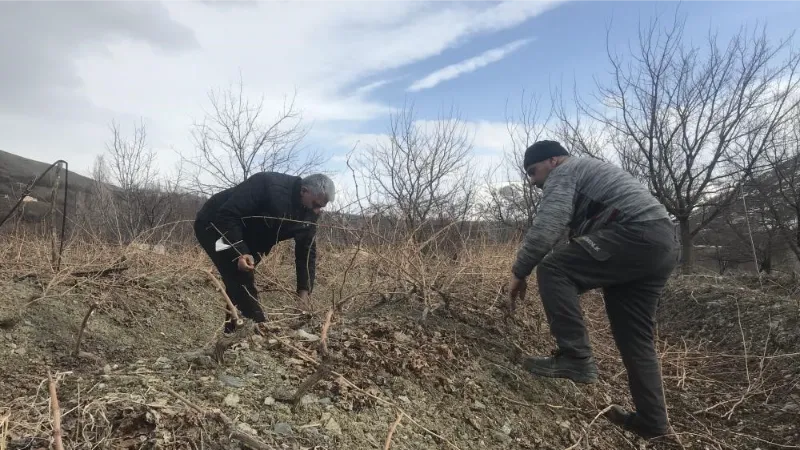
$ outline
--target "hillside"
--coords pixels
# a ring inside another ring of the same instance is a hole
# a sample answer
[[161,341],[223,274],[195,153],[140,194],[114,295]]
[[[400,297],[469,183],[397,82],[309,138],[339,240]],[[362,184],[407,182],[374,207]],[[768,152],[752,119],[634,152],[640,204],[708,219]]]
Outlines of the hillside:
[[[220,332],[224,303],[204,272],[209,267],[197,249],[163,256],[127,248],[71,246],[65,255],[66,268],[58,275],[46,268],[47,245],[11,240],[0,248],[0,372],[0,443],[9,449],[46,448],[51,439],[48,369],[55,379],[65,448],[374,449],[426,449],[434,448],[605,449],[641,448],[643,442],[609,424],[600,414],[611,401],[629,405],[625,373],[613,343],[599,294],[588,292],[583,301],[602,380],[588,387],[567,381],[531,377],[519,364],[520,355],[548,353],[552,344],[538,299],[532,291],[513,319],[504,320],[501,307],[507,248],[478,248],[457,263],[422,261],[428,282],[438,284],[446,302],[422,319],[423,302],[414,278],[403,277],[400,269],[411,261],[402,249],[377,251],[321,249],[314,316],[303,315],[284,292],[293,290],[292,252],[284,245],[258,268],[257,283],[266,289],[259,295],[270,319],[269,336],[243,335],[226,352],[219,366],[202,350],[212,348]],[[792,286],[777,278],[761,290],[749,280],[693,277],[673,279],[662,302],[658,340],[671,419],[686,448],[796,448],[800,438],[800,343],[798,305]],[[327,334],[328,358],[324,358],[318,341],[331,297],[341,301]],[[77,337],[87,316],[78,356],[73,356]],[[19,244],[30,250],[24,257],[16,255]],[[95,301],[99,303],[92,316],[85,315]],[[656,442],[650,448],[677,448]]]
[[[14,206],[25,189],[32,181],[46,170],[54,162],[46,163],[26,158],[15,154],[0,150],[0,216],[4,216],[10,208]],[[31,220],[37,220],[50,210],[49,202],[53,184],[55,167],[32,189],[30,196],[38,201],[25,204],[24,210],[25,218]],[[70,171],[68,177],[69,188],[68,197],[68,206],[75,207],[77,195],[87,194],[92,191],[94,183],[92,179]],[[60,183],[59,206],[63,201],[64,175],[62,171]]]
[[[53,162],[46,163],[26,158],[15,154],[0,150],[0,194],[11,194],[13,186],[13,192],[19,193],[36,177],[45,171]],[[92,179],[70,171],[69,176],[70,188],[81,192],[90,192],[94,183]],[[45,199],[49,194],[53,179],[48,174],[34,189],[33,194],[36,198]]]

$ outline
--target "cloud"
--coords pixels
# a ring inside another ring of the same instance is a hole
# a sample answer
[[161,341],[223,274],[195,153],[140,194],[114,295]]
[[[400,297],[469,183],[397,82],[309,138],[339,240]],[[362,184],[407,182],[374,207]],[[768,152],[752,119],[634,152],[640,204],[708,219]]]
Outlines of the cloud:
[[355,90],[354,95],[359,96],[364,96],[374,91],[379,88],[383,87],[393,82],[397,81],[398,77],[393,79],[384,79],[373,82],[359,87]]
[[168,149],[191,150],[189,126],[209,108],[208,90],[227,86],[241,75],[248,98],[264,98],[264,118],[272,118],[288,96],[297,93],[296,105],[303,113],[304,122],[313,126],[308,138],[314,143],[331,130],[363,130],[369,121],[384,119],[394,108],[372,97],[376,90],[402,79],[401,68],[439,55],[478,37],[513,27],[559,4],[555,2],[512,1],[490,4],[474,2],[318,2],[311,8],[300,2],[206,2],[92,2],[86,3],[0,2],[0,39],[10,44],[0,47],[0,59],[7,62],[0,85],[0,127],[5,132],[1,144],[5,150],[42,160],[68,159],[72,167],[87,167],[94,156],[103,152],[110,120],[115,119],[125,127],[142,118],[147,126],[151,144],[167,162],[175,155]]
[[479,55],[448,66],[431,73],[423,78],[414,82],[407,90],[411,92],[416,92],[434,87],[442,82],[454,79],[462,75],[473,72],[481,68],[499,61],[531,42],[531,39],[523,39],[514,41],[503,46],[488,50]]
[[92,106],[82,94],[86,82],[76,73],[74,61],[82,55],[94,55],[101,58],[109,56],[106,44],[110,42],[131,41],[140,42],[166,55],[174,55],[197,48],[197,42],[191,29],[172,20],[164,6],[157,3],[94,2],[86,3],[0,2],[0,41],[5,43],[0,49],[0,60],[5,61],[3,68],[3,81],[0,85],[0,111],[8,114],[65,118],[73,117],[76,111],[90,112]]

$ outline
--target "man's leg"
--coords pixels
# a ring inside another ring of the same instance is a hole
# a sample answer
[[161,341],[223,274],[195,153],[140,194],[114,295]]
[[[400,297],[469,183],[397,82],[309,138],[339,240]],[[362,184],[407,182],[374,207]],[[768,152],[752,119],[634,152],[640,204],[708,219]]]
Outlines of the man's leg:
[[[239,270],[235,259],[237,255],[232,249],[221,252],[215,252],[215,241],[219,238],[219,234],[211,227],[204,223],[196,222],[194,226],[196,238],[220,274],[228,296],[234,305],[244,317],[251,319],[258,323],[267,321],[258,301],[258,294],[254,281],[254,274],[250,272],[244,272]],[[232,333],[236,327],[231,315],[228,311],[226,315],[224,333]],[[255,256],[257,264],[259,258]]]
[[[223,282],[226,288],[226,292],[234,305],[240,312],[245,317],[252,320],[257,323],[265,322],[266,318],[258,300],[258,292],[254,282],[254,274],[251,272],[246,272],[235,269],[226,268],[225,272],[221,272]],[[230,315],[226,317],[226,333],[233,331],[232,324],[229,332]]]
[[570,378],[578,382],[593,382],[597,377],[595,364],[591,357],[591,349],[579,302],[579,294],[590,289],[620,285],[662,273],[669,274],[675,258],[675,241],[661,231],[661,227],[671,231],[671,223],[636,224],[627,229],[617,226],[575,239],[567,245],[555,251],[541,262],[537,268],[537,277],[540,294],[551,332],[557,342],[558,350],[553,358],[530,358],[525,365],[528,370],[537,375]]
[[666,434],[669,430],[661,373],[654,342],[655,317],[658,304],[666,279],[654,278],[604,289],[605,304],[613,335],[627,371],[630,390],[636,410],[634,415],[625,418],[629,423],[621,423],[650,435]]

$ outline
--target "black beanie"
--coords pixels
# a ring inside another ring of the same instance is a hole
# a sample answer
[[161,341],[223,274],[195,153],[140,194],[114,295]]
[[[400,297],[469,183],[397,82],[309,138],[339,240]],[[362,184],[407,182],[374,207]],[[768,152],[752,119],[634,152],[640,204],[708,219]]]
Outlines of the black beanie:
[[561,156],[569,156],[569,154],[559,142],[550,140],[543,140],[536,142],[526,149],[524,157],[524,168],[527,168],[531,165],[548,159],[552,157]]

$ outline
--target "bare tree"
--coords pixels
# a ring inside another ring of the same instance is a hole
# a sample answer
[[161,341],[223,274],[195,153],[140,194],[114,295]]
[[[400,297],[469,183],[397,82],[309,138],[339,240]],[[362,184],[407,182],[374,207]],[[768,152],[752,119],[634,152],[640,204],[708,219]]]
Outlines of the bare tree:
[[[609,48],[608,54],[612,67],[612,80],[606,85],[599,85],[601,99],[605,110],[583,107],[595,118],[604,122],[611,130],[623,165],[643,178],[653,193],[679,222],[684,258],[683,269],[688,272],[693,270],[692,239],[717,216],[722,209],[737,198],[743,181],[756,165],[777,130],[786,120],[797,99],[791,95],[798,87],[796,73],[800,57],[788,47],[789,39],[771,45],[764,32],[749,34],[743,29],[723,48],[719,47],[716,35],[709,35],[707,45],[702,48],[683,42],[684,23],[676,14],[673,24],[662,31],[657,17],[646,27],[640,27],[638,47],[631,49],[631,59],[626,62]],[[785,50],[789,50],[788,56],[780,60]]]
[[195,146],[195,153],[192,157],[183,159],[194,169],[192,187],[196,192],[206,195],[236,185],[258,171],[278,171],[301,174],[318,166],[323,162],[322,154],[300,147],[308,131],[302,124],[302,117],[295,105],[295,97],[286,100],[272,120],[265,118],[264,99],[251,100],[246,96],[241,78],[237,84],[225,90],[213,90],[208,93],[211,108],[200,123],[194,123],[191,133]]
[[[487,184],[488,198],[481,207],[484,218],[520,232],[531,226],[542,194],[529,181],[523,163],[525,150],[535,142],[549,136],[548,126],[553,114],[553,108],[542,108],[541,95],[527,95],[523,89],[517,111],[513,113],[509,111],[508,101],[506,107],[506,124],[510,145],[504,151],[501,167],[489,168],[487,175]],[[495,175],[496,171],[504,171],[504,182],[497,184]]]
[[177,213],[180,207],[182,173],[179,166],[178,173],[168,177],[162,177],[158,171],[155,151],[148,146],[146,129],[143,123],[134,126],[133,134],[129,137],[124,136],[118,124],[112,121],[110,128],[112,136],[106,147],[106,153],[96,158],[93,170],[94,185],[91,208],[94,213],[97,234],[105,236],[112,235],[118,243],[126,243],[138,237],[143,233],[178,218]]
[[356,170],[366,182],[370,206],[375,210],[396,218],[412,233],[422,225],[432,220],[445,221],[459,221],[467,218],[473,206],[475,193],[474,172],[471,161],[472,138],[464,121],[459,118],[453,109],[432,121],[420,122],[416,120],[413,105],[405,105],[400,112],[391,115],[387,142],[374,144],[356,158]]
[[559,141],[573,154],[584,157],[590,157],[607,161],[609,148],[613,143],[607,132],[608,128],[603,121],[595,120],[582,110],[576,87],[573,85],[572,107],[568,108],[561,89],[555,89],[551,92],[552,100],[552,113],[556,119],[551,127],[554,138]]
[[785,244],[800,262],[800,191],[800,107],[795,107],[790,121],[773,136],[764,155],[764,170],[755,171],[749,178],[748,183],[754,198],[753,208],[758,210],[777,230]]

